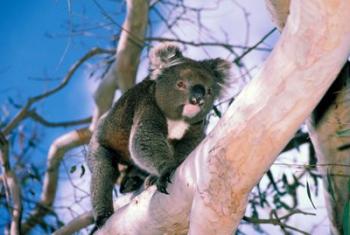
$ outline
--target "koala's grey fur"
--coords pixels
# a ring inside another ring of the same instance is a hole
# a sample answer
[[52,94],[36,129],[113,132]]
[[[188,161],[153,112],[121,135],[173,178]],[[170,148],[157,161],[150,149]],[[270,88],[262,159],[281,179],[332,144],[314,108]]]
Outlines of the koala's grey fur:
[[163,44],[152,50],[150,59],[152,68],[150,76],[126,92],[116,103],[107,114],[101,118],[91,140],[87,162],[92,174],[91,183],[91,193],[92,203],[96,224],[99,228],[113,212],[112,199],[112,190],[119,174],[118,169],[118,163],[135,166],[152,175],[159,191],[166,193],[166,187],[171,175],[176,168],[194,148],[198,145],[205,135],[205,117],[212,108],[214,100],[219,96],[221,90],[229,76],[230,67],[231,63],[221,59],[212,59],[200,61],[196,61],[183,56],[179,48],[172,44]]

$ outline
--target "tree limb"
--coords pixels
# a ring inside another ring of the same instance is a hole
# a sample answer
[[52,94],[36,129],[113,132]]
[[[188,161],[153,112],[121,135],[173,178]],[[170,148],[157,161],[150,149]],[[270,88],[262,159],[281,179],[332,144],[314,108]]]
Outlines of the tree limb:
[[103,49],[99,48],[93,48],[74,64],[69,70],[67,74],[59,85],[52,89],[39,95],[32,97],[29,98],[26,103],[23,107],[9,123],[6,125],[2,131],[5,136],[6,136],[22,121],[29,116],[28,115],[30,109],[33,104],[59,91],[65,87],[71,79],[74,74],[79,67],[87,60],[96,55],[103,53],[110,53],[110,51],[108,50]]
[[18,183],[17,178],[15,174],[12,170],[10,166],[9,157],[9,145],[8,141],[4,135],[0,131],[0,160],[2,167],[2,173],[3,171],[2,179],[4,183],[6,195],[8,202],[9,209],[12,219],[11,217],[10,235],[20,235],[21,223],[22,210],[21,191],[20,187]]
[[45,126],[50,127],[66,127],[79,125],[86,124],[90,123],[92,119],[91,117],[86,118],[78,120],[61,122],[52,122],[48,121],[34,110],[30,110],[29,112],[28,110],[28,117],[29,117],[33,120]]
[[94,99],[96,106],[93,117],[92,123],[90,127],[92,131],[96,127],[98,119],[110,108],[113,102],[115,92],[119,87],[123,93],[124,92],[135,84],[136,74],[138,68],[140,57],[143,47],[145,33],[148,20],[149,1],[147,0],[142,1],[136,0],[127,0],[127,15],[123,25],[118,45],[115,56],[116,59],[99,85],[94,95]]

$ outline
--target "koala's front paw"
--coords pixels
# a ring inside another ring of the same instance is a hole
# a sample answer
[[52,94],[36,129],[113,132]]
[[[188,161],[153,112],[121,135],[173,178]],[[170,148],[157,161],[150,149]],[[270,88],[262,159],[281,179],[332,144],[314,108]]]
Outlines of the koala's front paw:
[[158,191],[159,191],[165,194],[169,194],[166,189],[169,182],[170,184],[171,182],[171,178],[176,169],[176,166],[172,166],[165,169],[161,174],[156,183],[156,184]]
[[144,182],[144,188],[146,189],[153,185],[157,182],[158,178],[158,177],[154,175],[151,175],[147,176],[147,177]]

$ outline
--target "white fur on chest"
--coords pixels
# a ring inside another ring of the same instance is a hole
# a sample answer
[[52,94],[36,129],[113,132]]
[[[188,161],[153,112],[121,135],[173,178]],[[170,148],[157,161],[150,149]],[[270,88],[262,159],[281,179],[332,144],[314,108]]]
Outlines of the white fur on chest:
[[189,126],[189,124],[182,120],[175,120],[167,119],[168,135],[168,139],[181,139],[184,135],[186,132]]

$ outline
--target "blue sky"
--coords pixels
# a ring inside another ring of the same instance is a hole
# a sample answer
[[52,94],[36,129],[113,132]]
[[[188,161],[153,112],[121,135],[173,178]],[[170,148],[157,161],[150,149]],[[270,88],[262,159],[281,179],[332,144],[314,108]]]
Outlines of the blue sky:
[[[77,27],[86,23],[88,27],[93,27],[97,22],[106,21],[93,1],[75,1],[68,7],[69,1],[40,0],[30,1],[20,0],[18,1],[3,1],[0,11],[0,30],[1,34],[0,41],[0,101],[1,105],[9,97],[13,97],[16,102],[23,104],[28,96],[34,95],[44,91],[58,84],[70,66],[93,46],[108,46],[109,37],[101,38],[95,38],[93,33],[111,36],[104,30],[92,30],[91,37],[68,36],[70,21]],[[59,120],[88,115],[92,112],[84,109],[84,101],[89,95],[83,84],[81,73],[78,73],[69,85],[61,92],[51,97],[45,101],[45,109],[49,110],[50,120]],[[111,1],[101,1],[102,5],[108,9]],[[79,108],[76,107],[79,100]]]
[[[111,34],[109,30],[112,26],[101,29],[91,30],[88,36],[69,36],[70,23],[74,23],[74,28],[95,27],[97,23],[110,23],[102,14],[94,2],[82,0],[75,1],[51,0],[38,0],[32,1],[19,0],[15,1],[3,1],[0,10],[0,52],[0,109],[4,111],[4,106],[9,107],[7,99],[12,98],[17,104],[24,104],[28,97],[41,93],[57,85],[67,72],[70,66],[87,52],[90,48],[98,46],[105,47],[111,46]],[[91,115],[93,106],[91,93],[87,88],[87,77],[83,66],[67,86],[61,91],[35,106],[40,114],[52,121],[59,121],[83,118]],[[43,147],[47,149],[52,140],[61,133],[68,131],[61,128],[48,130]],[[102,6],[114,13],[119,9],[114,1],[100,1]],[[122,20],[124,15],[116,15],[115,20]],[[10,112],[12,117],[17,110],[10,107]],[[0,116],[5,115],[1,111]],[[96,35],[103,35],[97,38]]]

